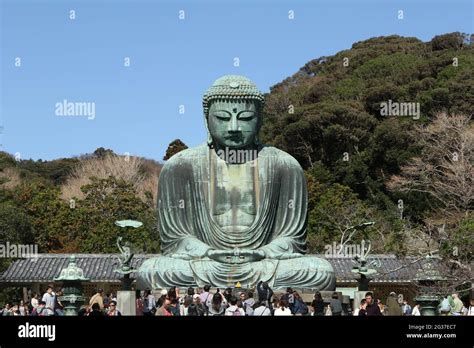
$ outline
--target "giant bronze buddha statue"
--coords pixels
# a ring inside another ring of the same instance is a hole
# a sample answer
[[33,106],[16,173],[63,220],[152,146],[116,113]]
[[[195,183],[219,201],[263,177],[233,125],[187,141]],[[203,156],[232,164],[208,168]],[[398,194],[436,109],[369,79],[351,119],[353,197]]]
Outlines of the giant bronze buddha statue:
[[316,290],[333,290],[335,286],[334,272],[328,261],[306,254],[307,192],[305,176],[298,162],[290,155],[274,147],[259,143],[258,136],[262,123],[263,96],[252,81],[242,76],[229,75],[217,79],[204,96],[203,101],[205,121],[208,131],[208,141],[203,145],[180,152],[167,161],[160,174],[158,193],[158,217],[162,254],[145,261],[137,272],[138,288],[162,289],[173,286],[184,287],[209,285],[222,288],[240,283],[243,287],[251,287],[261,280],[266,282],[275,289],[287,287]]

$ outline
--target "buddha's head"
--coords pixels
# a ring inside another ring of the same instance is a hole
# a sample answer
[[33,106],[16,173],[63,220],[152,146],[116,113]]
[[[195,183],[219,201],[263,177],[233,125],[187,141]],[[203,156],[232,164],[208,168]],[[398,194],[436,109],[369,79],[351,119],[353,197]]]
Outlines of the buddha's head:
[[208,145],[216,144],[221,147],[236,148],[245,148],[258,143],[258,135],[262,122],[262,113],[264,102],[263,94],[259,91],[254,83],[245,77],[237,75],[228,75],[218,78],[205,94],[203,99],[204,113],[209,136]]

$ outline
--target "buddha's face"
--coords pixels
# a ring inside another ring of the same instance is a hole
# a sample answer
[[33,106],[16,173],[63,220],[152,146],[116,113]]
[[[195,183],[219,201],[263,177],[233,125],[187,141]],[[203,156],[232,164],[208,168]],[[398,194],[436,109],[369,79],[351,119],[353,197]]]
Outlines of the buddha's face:
[[257,102],[253,101],[216,101],[211,103],[209,110],[208,123],[209,131],[214,141],[218,143],[221,147],[238,148],[248,147],[254,143],[259,131],[260,125]]

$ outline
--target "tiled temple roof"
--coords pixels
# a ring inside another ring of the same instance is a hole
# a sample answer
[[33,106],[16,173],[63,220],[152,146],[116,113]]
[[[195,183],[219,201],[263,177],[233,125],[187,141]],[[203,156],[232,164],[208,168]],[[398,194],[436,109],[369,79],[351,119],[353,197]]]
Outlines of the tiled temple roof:
[[[53,282],[55,277],[58,277],[62,269],[67,267],[71,254],[39,254],[36,259],[18,259],[11,263],[7,270],[0,274],[0,283],[40,283]],[[370,255],[368,260],[375,260],[378,264],[378,272],[373,278],[372,282],[393,282],[400,283],[411,282],[420,268],[423,261],[417,261],[412,257],[408,257],[398,258],[394,255],[383,254],[379,255]],[[119,282],[120,274],[113,271],[119,267],[119,262],[117,254],[75,254],[77,265],[83,269],[85,277],[89,278],[93,282]],[[339,283],[355,282],[356,275],[350,271],[354,265],[350,258],[342,258],[326,257],[323,255],[315,255],[320,257],[325,258],[331,263],[335,271],[338,284]],[[136,254],[132,261],[132,267],[137,268],[147,259],[156,255],[148,254]],[[397,271],[389,273],[386,272],[397,269]]]

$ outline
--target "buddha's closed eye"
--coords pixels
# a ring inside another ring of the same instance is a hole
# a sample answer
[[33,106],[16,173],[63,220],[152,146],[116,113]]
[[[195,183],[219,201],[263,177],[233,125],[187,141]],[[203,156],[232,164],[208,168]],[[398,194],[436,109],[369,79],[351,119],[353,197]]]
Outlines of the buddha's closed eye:
[[255,115],[256,114],[252,111],[244,111],[240,113],[238,117],[240,121],[241,120],[251,120]]
[[212,115],[216,118],[220,120],[224,120],[225,121],[230,120],[231,116],[229,113],[222,111],[218,112],[216,112]]

